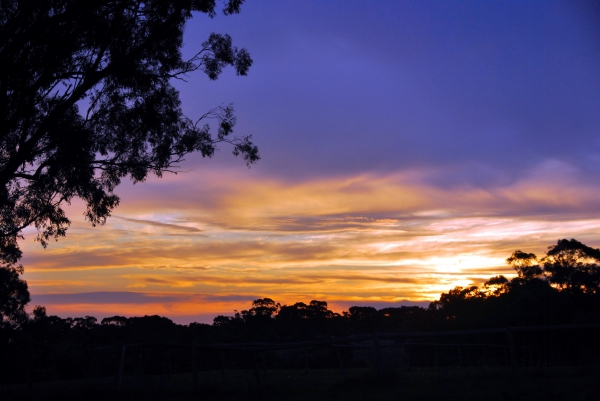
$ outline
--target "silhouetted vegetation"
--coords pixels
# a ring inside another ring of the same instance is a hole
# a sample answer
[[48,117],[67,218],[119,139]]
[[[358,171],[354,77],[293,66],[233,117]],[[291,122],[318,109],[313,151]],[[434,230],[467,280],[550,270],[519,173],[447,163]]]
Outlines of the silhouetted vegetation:
[[[218,143],[230,143],[235,155],[241,155],[248,165],[259,159],[258,151],[249,137],[235,138],[231,135],[236,121],[232,107],[218,107],[201,116],[189,118],[182,113],[179,93],[171,83],[199,69],[214,81],[226,66],[233,66],[238,75],[246,75],[252,61],[247,50],[234,47],[230,35],[212,33],[189,60],[182,59],[183,34],[186,23],[194,13],[204,13],[211,17],[216,15],[214,0],[183,0],[172,2],[157,0],[86,1],[74,0],[3,0],[0,4],[0,59],[2,63],[0,78],[0,230],[0,261],[14,263],[22,256],[17,242],[24,227],[33,226],[39,230],[38,240],[45,246],[50,239],[64,236],[70,222],[61,206],[79,197],[86,205],[85,217],[94,225],[103,223],[120,201],[114,190],[123,178],[130,177],[134,183],[143,181],[152,173],[159,177],[166,172],[175,170],[187,154],[198,151],[203,157],[212,157]],[[229,0],[224,3],[223,14],[239,13],[242,0]],[[216,123],[216,132],[211,131],[208,122]]]
[[27,321],[27,315],[25,311],[25,307],[30,300],[30,295],[28,289],[27,283],[19,277],[23,272],[23,266],[16,266],[9,264],[0,267],[0,328],[17,328]]
[[[0,351],[7,357],[1,367],[0,377],[3,382],[22,382],[33,375],[33,380],[81,379],[114,375],[120,357],[129,371],[150,374],[189,372],[192,368],[189,355],[192,344],[232,344],[230,348],[203,348],[203,369],[254,369],[259,356],[250,348],[239,348],[244,344],[289,344],[300,341],[315,341],[376,333],[432,333],[434,337],[400,341],[404,351],[390,351],[383,357],[407,360],[410,349],[411,366],[471,366],[479,364],[547,365],[559,360],[561,364],[597,363],[599,352],[596,336],[598,331],[544,331],[543,336],[518,331],[518,327],[600,323],[600,250],[589,247],[575,240],[560,240],[540,258],[533,254],[516,250],[506,261],[515,269],[516,276],[510,279],[503,276],[492,277],[480,287],[457,287],[443,294],[426,308],[415,306],[378,309],[367,306],[354,306],[340,314],[329,310],[326,302],[314,300],[307,304],[300,302],[284,306],[269,298],[254,300],[249,309],[227,316],[216,316],[212,325],[197,323],[179,325],[164,317],[156,316],[133,317],[114,316],[97,321],[94,317],[64,318],[48,316],[44,307],[36,306],[29,317],[23,312],[29,296],[25,282],[18,277],[23,269],[5,265],[0,272],[2,328],[0,332]],[[359,345],[309,350],[312,367],[366,367],[358,352],[351,349]],[[300,369],[306,362],[309,351],[301,349],[263,353],[261,363],[283,369]],[[507,332],[500,329],[513,326],[518,332],[509,334],[513,355],[509,355],[506,346]],[[443,333],[463,333],[464,329],[476,331],[459,337]],[[119,344],[128,344],[128,351],[121,354]],[[398,345],[397,339],[383,346]]]

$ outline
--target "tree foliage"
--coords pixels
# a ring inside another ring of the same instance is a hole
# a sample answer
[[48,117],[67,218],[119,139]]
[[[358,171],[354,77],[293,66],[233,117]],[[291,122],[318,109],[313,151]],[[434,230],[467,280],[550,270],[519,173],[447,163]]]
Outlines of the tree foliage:
[[[198,69],[215,81],[226,66],[233,66],[238,75],[246,75],[252,62],[249,52],[233,47],[231,36],[213,33],[204,41],[191,59],[183,60],[181,52],[185,24],[195,11],[213,17],[217,14],[215,0],[26,0],[1,0],[0,5],[0,57],[3,72],[0,77],[0,251],[4,260],[13,263],[21,256],[17,242],[24,228],[33,225],[38,229],[38,240],[45,246],[50,239],[64,236],[70,222],[61,206],[78,197],[87,204],[85,216],[93,225],[102,224],[120,202],[113,189],[127,176],[135,182],[144,181],[150,173],[160,177],[164,172],[176,170],[187,154],[197,151],[205,157],[212,157],[218,143],[231,143],[234,155],[241,155],[249,166],[259,159],[258,150],[249,137],[235,138],[232,134],[236,120],[232,107],[218,107],[193,120],[182,113],[178,91],[172,85],[173,79],[182,79]],[[224,15],[238,13],[243,0],[227,0],[223,9]],[[209,126],[210,121],[216,122],[216,131]]]
[[0,267],[0,327],[7,327],[12,328],[17,327],[27,320],[27,315],[25,311],[25,307],[30,300],[27,282],[19,277],[23,272],[23,266],[18,266],[6,265]]
[[600,250],[589,247],[574,239],[568,240],[564,239],[559,241],[556,245],[549,248],[547,255],[543,260],[544,270],[548,275],[548,279],[551,284],[562,290],[578,293],[595,294],[600,293]]
[[514,268],[517,273],[519,278],[525,280],[530,280],[541,275],[542,274],[542,270],[538,263],[537,256],[532,253],[527,253],[517,250],[509,257],[506,261],[510,266]]
[[510,279],[500,275],[490,278],[483,286],[483,292],[475,286],[465,288],[459,287],[442,294],[439,300],[433,302],[431,307],[444,319],[450,321],[454,320],[456,324],[471,327],[514,325],[554,324],[563,323],[577,317],[582,320],[595,319],[589,316],[600,313],[600,250],[587,246],[576,240],[561,239],[554,245],[549,247],[545,255],[541,259],[532,253],[528,253],[517,250],[505,261],[516,270],[517,276]]

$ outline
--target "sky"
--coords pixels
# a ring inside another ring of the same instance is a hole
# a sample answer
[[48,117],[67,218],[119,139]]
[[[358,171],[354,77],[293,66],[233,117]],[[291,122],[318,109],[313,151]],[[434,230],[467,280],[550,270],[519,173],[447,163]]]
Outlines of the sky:
[[104,226],[94,227],[83,218],[83,204],[74,201],[66,210],[73,222],[66,237],[44,249],[36,242],[34,229],[25,230],[23,265],[34,305],[45,305],[49,314],[67,316],[162,315],[178,323],[211,322],[214,316],[249,308],[253,299],[269,297],[283,304],[324,300],[337,313],[354,305],[382,307],[417,304],[424,306],[456,286],[480,285],[495,274],[514,275],[505,261],[516,249],[541,255],[561,238],[572,238],[600,248],[600,8],[592,1],[252,1],[245,3],[239,16],[195,16],[186,27],[184,55],[192,56],[211,32],[231,34],[235,46],[247,48],[255,62],[245,78],[228,69],[214,82],[197,72],[189,75],[186,82],[176,82],[185,114],[196,119],[212,108],[234,104],[238,121],[233,135],[252,135],[262,159],[249,169],[223,145],[211,160],[190,154],[179,172],[134,185],[125,181],[116,191],[122,202]]

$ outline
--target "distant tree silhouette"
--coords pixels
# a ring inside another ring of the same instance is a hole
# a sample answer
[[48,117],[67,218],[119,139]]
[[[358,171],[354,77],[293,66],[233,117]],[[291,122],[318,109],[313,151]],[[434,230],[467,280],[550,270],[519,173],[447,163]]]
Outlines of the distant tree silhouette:
[[311,315],[308,309],[308,306],[303,302],[298,302],[292,305],[283,305],[280,310],[279,314],[277,316],[277,320],[298,320],[309,319]]
[[543,273],[542,269],[539,265],[536,255],[532,253],[527,253],[517,250],[506,260],[509,265],[514,268],[517,273],[519,278],[523,280],[530,280],[535,278],[539,278]]
[[309,311],[309,316],[314,319],[326,319],[335,317],[337,314],[328,309],[328,303],[325,301],[312,300],[306,309]]
[[323,301],[313,300],[307,305],[302,302],[298,302],[290,306],[285,305],[281,307],[277,317],[279,319],[310,320],[331,318],[335,316],[336,314],[327,308],[327,302]]
[[[203,71],[211,80],[215,80],[226,66],[233,65],[238,75],[246,75],[252,61],[246,49],[236,49],[229,35],[211,34],[191,59],[183,60],[181,52],[185,24],[195,11],[214,17],[215,0],[144,1],[126,0],[30,0],[26,1],[8,0],[0,2],[0,59],[3,67],[0,76],[0,229],[0,259],[14,264],[22,255],[17,243],[24,228],[33,225],[38,229],[38,239],[44,247],[50,239],[64,236],[70,222],[61,206],[79,197],[87,206],[84,216],[94,225],[103,223],[120,201],[113,189],[128,175],[134,182],[144,181],[151,172],[160,177],[165,172],[176,170],[187,154],[197,152],[206,157],[212,156],[218,143],[231,143],[234,155],[242,155],[248,166],[259,159],[258,151],[249,137],[233,138],[232,133],[236,120],[232,107],[218,107],[193,120],[182,114],[178,91],[171,85],[171,80],[180,79],[197,70]],[[223,11],[226,15],[239,12],[243,0],[227,0]],[[209,120],[216,121],[217,129],[213,133],[208,124]]]
[[476,286],[472,286],[464,288],[459,286],[451,290],[447,293],[442,293],[439,300],[431,303],[429,309],[435,312],[444,320],[450,322],[459,321],[463,324],[467,324],[472,325],[476,322],[485,299],[486,294]]
[[373,307],[357,306],[352,306],[345,315],[351,319],[351,320],[359,322],[371,319],[378,315],[377,309]]
[[39,321],[47,318],[47,315],[46,308],[42,306],[36,305],[38,306],[35,306],[32,313],[32,317],[34,321]]
[[88,330],[92,328],[97,324],[97,319],[94,317],[90,316],[86,316],[82,318],[74,318],[73,321],[73,326],[79,328]]
[[386,317],[375,308],[368,306],[353,306],[348,309],[349,310],[342,313],[343,317],[347,319],[352,326],[353,331],[360,333],[367,332],[377,329],[379,332],[383,327],[383,321]]
[[236,317],[220,315],[219,315],[214,318],[213,319],[213,325],[219,327],[230,325],[234,320],[240,320],[241,322],[241,317],[240,319],[236,319]]
[[238,330],[238,334],[247,339],[252,339],[261,341],[265,341],[274,338],[277,334],[274,329],[275,319],[274,319],[280,308],[280,304],[269,298],[257,299],[252,302],[252,307],[248,310],[243,310],[238,314],[234,318],[244,322],[243,328],[242,332]]
[[177,326],[171,319],[155,315],[150,316],[146,315],[142,317],[132,317],[128,319],[127,329],[129,338],[135,341],[163,341],[167,340],[172,341],[174,336],[173,333],[176,330]]
[[501,274],[497,276],[493,277],[484,283],[484,290],[487,296],[499,296],[505,294],[509,291],[509,280]]
[[563,239],[558,241],[556,245],[550,247],[542,261],[546,273],[551,284],[564,291],[588,294],[598,294],[600,291],[600,250],[589,247],[573,239],[569,240]]
[[127,317],[121,316],[113,316],[111,317],[103,318],[101,322],[102,325],[110,325],[123,326],[127,325],[128,321]]
[[243,320],[257,319],[266,320],[273,318],[280,311],[281,305],[269,298],[264,298],[252,301],[252,307],[248,310],[243,310],[241,313]]

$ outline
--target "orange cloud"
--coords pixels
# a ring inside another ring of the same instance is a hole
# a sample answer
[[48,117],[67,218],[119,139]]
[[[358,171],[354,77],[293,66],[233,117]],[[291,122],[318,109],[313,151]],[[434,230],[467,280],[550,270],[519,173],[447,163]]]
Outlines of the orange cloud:
[[[126,186],[118,217],[111,218],[105,226],[93,228],[81,219],[75,218],[66,238],[44,250],[32,242],[24,242],[26,277],[33,291],[40,293],[58,293],[107,290],[114,291],[140,290],[161,293],[220,295],[234,293],[249,297],[267,296],[293,302],[299,299],[329,299],[335,301],[431,300],[456,285],[480,284],[494,274],[513,274],[503,261],[516,249],[541,253],[560,238],[576,238],[593,246],[598,246],[597,232],[600,227],[600,219],[596,219],[596,189],[582,184],[571,176],[547,178],[542,168],[523,181],[485,189],[472,187],[444,188],[429,184],[430,171],[415,171],[383,175],[373,174],[289,182],[269,178],[253,177],[246,171],[242,181],[226,172],[182,175],[137,186],[136,193]],[[189,301],[173,302],[169,314],[180,314],[193,309]],[[69,212],[72,217],[81,213],[81,205],[75,203]]]

